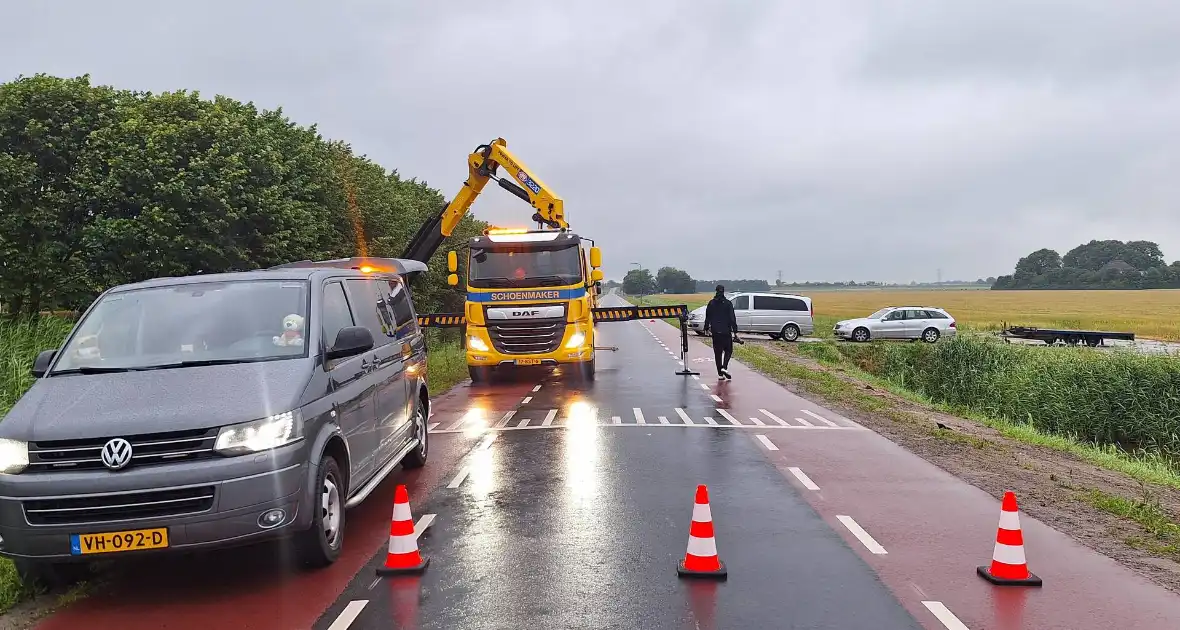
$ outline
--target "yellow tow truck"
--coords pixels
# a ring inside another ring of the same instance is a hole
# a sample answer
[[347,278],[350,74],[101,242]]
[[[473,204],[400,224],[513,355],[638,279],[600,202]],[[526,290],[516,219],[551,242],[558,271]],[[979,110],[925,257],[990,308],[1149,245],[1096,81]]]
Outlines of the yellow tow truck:
[[[503,138],[478,147],[468,158],[469,175],[461,190],[439,215],[424,223],[401,257],[426,263],[455,228],[490,179],[495,179],[500,187],[529,203],[535,211],[532,217],[539,229],[491,228],[466,244],[468,263],[464,313],[419,315],[420,326],[463,327],[466,359],[472,382],[491,382],[495,370],[513,369],[518,366],[559,365],[591,381],[595,372],[595,322],[624,321],[647,317],[679,317],[683,323],[687,306],[598,308],[600,284],[603,278],[601,252],[592,241],[570,231],[561,200],[515,156],[509,152]],[[458,253],[447,252],[448,284],[457,286]]]

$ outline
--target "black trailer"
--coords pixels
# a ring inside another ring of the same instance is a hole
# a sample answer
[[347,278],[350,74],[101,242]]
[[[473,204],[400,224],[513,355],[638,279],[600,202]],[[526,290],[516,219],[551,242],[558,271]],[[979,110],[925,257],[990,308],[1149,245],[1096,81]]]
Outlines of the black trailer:
[[1005,328],[999,335],[1007,341],[1012,338],[1042,341],[1047,345],[1053,345],[1060,342],[1070,345],[1084,344],[1091,347],[1103,345],[1106,339],[1117,340],[1134,341],[1136,334],[1128,332],[1094,331],[1059,329],[1052,329],[1018,326]]

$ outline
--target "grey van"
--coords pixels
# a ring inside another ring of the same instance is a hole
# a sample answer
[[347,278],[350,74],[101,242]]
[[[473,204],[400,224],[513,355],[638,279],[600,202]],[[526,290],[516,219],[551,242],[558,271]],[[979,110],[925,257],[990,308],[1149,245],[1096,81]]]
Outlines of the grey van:
[[[811,298],[793,294],[771,293],[736,293],[727,295],[734,307],[739,333],[765,334],[776,340],[796,341],[801,336],[814,334],[813,307]],[[699,335],[704,335],[704,315],[706,306],[702,306],[689,314],[689,326]]]
[[90,560],[146,553],[194,551],[288,536],[307,565],[323,566],[334,562],[341,552],[346,509],[362,502],[399,463],[410,469],[425,465],[427,455],[426,341],[418,325],[405,275],[427,269],[419,262],[394,259],[343,260],[295,263],[266,270],[160,279],[108,289],[86,310],[60,349],[41,352],[34,364],[35,383],[0,422],[0,554],[14,559],[22,578],[59,584],[70,581]]

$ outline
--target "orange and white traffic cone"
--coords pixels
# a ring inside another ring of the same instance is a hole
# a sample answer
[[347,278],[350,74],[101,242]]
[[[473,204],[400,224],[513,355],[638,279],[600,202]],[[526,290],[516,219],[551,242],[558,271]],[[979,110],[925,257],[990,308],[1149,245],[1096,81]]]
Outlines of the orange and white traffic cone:
[[698,485],[695,500],[686,554],[683,560],[678,563],[677,570],[680,577],[709,577],[726,579],[727,575],[726,567],[718,558],[707,490],[705,485]]
[[978,566],[977,573],[983,578],[996,585],[1013,586],[1042,586],[1042,580],[1028,570],[1025,554],[1015,494],[1008,490],[1003,496],[998,530],[991,566]]
[[420,555],[417,544],[407,491],[405,485],[398,485],[396,488],[386,563],[377,569],[377,575],[394,575],[412,573],[422,573],[430,560]]

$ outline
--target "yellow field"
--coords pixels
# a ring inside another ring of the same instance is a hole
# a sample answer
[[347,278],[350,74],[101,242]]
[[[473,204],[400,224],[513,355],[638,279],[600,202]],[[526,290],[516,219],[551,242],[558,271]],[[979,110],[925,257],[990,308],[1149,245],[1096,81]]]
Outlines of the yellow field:
[[[1045,327],[1133,332],[1139,337],[1172,341],[1180,341],[1180,290],[1112,291],[1000,291],[978,290],[844,290],[840,291],[813,291],[805,294],[812,298],[817,319],[831,320],[865,316],[882,307],[908,305],[941,307],[951,313],[963,326],[980,330],[999,330],[1003,324]],[[686,303],[693,307],[705,304],[711,294],[661,295],[660,302]]]

